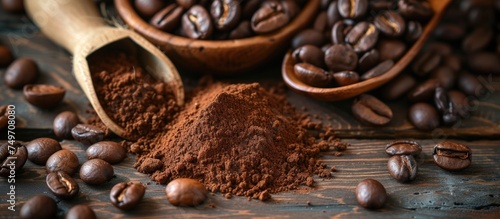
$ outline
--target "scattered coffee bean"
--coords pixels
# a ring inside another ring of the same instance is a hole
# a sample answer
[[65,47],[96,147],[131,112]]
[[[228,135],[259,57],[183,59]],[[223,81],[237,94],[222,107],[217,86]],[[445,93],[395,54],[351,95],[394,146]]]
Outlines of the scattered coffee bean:
[[341,86],[345,86],[359,82],[360,78],[359,74],[353,71],[340,71],[342,72],[337,72],[333,74],[332,73],[333,78],[337,84],[337,85]]
[[440,112],[442,116],[442,120],[445,124],[449,125],[453,124],[458,121],[459,117],[458,113],[453,104],[449,99],[447,91],[441,87],[437,87],[435,92],[434,99],[434,103],[438,111]]
[[429,19],[433,16],[434,12],[429,2],[427,1],[402,0],[398,1],[399,10],[403,16],[412,20],[419,20],[424,21]]
[[346,36],[346,42],[350,44],[353,48],[355,52],[365,52],[369,50],[374,47],[374,46],[378,40],[379,30],[372,24],[364,21],[358,23],[350,30]]
[[441,87],[448,89],[452,88],[455,84],[457,77],[456,73],[455,72],[452,68],[447,65],[441,65],[432,71],[430,77],[436,79]]
[[352,107],[352,111],[355,117],[362,122],[374,125],[384,125],[390,122],[393,116],[392,110],[386,105],[382,102],[373,96],[367,94],[363,94],[354,100]]
[[360,71],[361,72],[365,72],[377,65],[380,61],[380,54],[376,49],[372,49],[359,58],[358,68]]
[[421,102],[412,105],[409,110],[409,119],[412,124],[418,129],[423,130],[428,130],[426,131],[432,130],[439,126],[440,122],[439,114],[435,108],[431,105],[427,103]]
[[12,54],[10,50],[5,46],[4,45],[0,45],[0,67],[5,67],[9,65],[13,60],[14,59]]
[[88,184],[96,185],[105,183],[109,181],[114,175],[114,170],[112,166],[107,162],[101,159],[91,159],[82,164],[79,174],[80,178],[83,181]]
[[299,63],[294,65],[294,72],[297,77],[301,81],[311,86],[318,87],[326,87],[330,85],[332,81],[332,76],[329,72],[325,71],[322,69],[311,64],[305,63]]
[[374,22],[375,26],[381,31],[381,33],[386,35],[390,37],[398,37],[402,35],[405,31],[406,30],[406,26],[405,21],[400,14],[394,11],[384,11],[383,13],[376,16]]
[[439,81],[435,79],[430,79],[422,83],[416,87],[409,93],[408,98],[410,100],[414,102],[423,102],[428,100],[432,100],[435,90],[439,85]]
[[38,107],[45,108],[52,108],[56,106],[61,102],[65,95],[66,90],[62,87],[54,85],[42,84],[32,85],[34,84],[24,85],[23,92],[24,96],[27,101],[31,104]]
[[345,18],[352,19],[356,19],[364,16],[366,13],[368,9],[369,3],[368,5],[368,0],[339,0],[338,3],[338,10],[341,16]]
[[407,25],[407,29],[405,37],[406,42],[415,42],[421,35],[423,31],[422,25],[418,22],[413,21],[409,21]]
[[457,90],[451,90],[449,91],[448,92],[448,96],[454,107],[459,115],[463,118],[467,118],[469,117],[471,113],[472,107],[470,104],[470,100],[467,98],[465,94]]
[[18,216],[22,219],[51,219],[56,217],[57,207],[56,203],[53,199],[48,196],[44,195],[36,195],[25,202],[21,208]]
[[448,141],[437,143],[434,148],[433,153],[434,162],[440,167],[446,170],[452,171],[456,171],[464,169],[471,165],[471,161],[472,153],[471,149],[467,146],[459,143]]
[[415,78],[408,74],[400,74],[394,79],[387,83],[382,89],[382,97],[388,100],[395,100],[403,96],[408,93],[408,92],[414,88],[417,82]]
[[117,184],[111,189],[110,196],[111,203],[116,207],[123,210],[127,210],[133,208],[139,204],[145,193],[146,187],[142,183],[138,182],[122,182]]
[[418,166],[416,161],[412,155],[399,155],[395,156],[392,156],[389,160],[387,165],[388,169],[390,175],[399,182],[406,182],[411,181],[415,179],[417,175]]
[[231,29],[237,25],[241,16],[241,11],[240,2],[236,0],[213,0],[210,9],[210,13],[214,22],[216,28],[225,31]]
[[103,140],[105,136],[104,130],[96,126],[85,124],[79,124],[72,128],[71,133],[73,138],[78,141],[85,145],[91,145],[95,143]]
[[134,4],[135,8],[141,16],[147,17],[151,17],[152,16],[159,11],[164,7],[166,2],[161,0],[134,0]]
[[184,178],[180,178],[172,181],[166,186],[166,196],[170,203],[176,206],[195,206],[199,205],[203,203],[207,197],[207,191],[203,184],[198,181],[193,179]]
[[97,158],[101,159],[111,164],[115,164],[120,162],[124,160],[127,156],[127,152],[125,148],[121,146],[120,145],[119,143],[111,141],[103,141],[96,143],[87,148],[86,153],[88,159],[90,160],[96,158]]
[[56,152],[49,157],[46,163],[46,169],[48,173],[53,172],[59,171],[63,171],[67,173],[69,175],[73,175],[76,171],[79,165],[79,161],[76,155],[71,151],[64,149]]
[[321,49],[315,46],[311,45],[306,45],[298,48],[293,51],[292,55],[296,62],[303,62],[311,64],[317,67],[321,67],[321,68],[325,67],[324,56],[325,56]]
[[391,60],[395,62],[401,58],[406,52],[407,50],[406,45],[403,41],[399,40],[391,39],[385,39],[383,40],[379,40],[379,41],[376,47],[380,54],[380,60]]
[[28,157],[28,153],[25,146],[21,142],[17,141],[12,145],[8,143],[4,143],[0,145],[0,177],[8,177],[13,169],[16,173],[22,169]]
[[393,65],[394,67],[394,61],[389,59],[390,60],[386,60],[380,63],[368,71],[361,75],[360,79],[363,80],[367,80],[372,78],[377,77],[387,72]]
[[62,148],[59,142],[53,139],[49,138],[37,138],[26,144],[26,148],[28,153],[28,159],[32,162],[39,165],[45,165],[49,157],[56,152],[60,150],[62,150]]
[[431,50],[427,50],[423,52],[422,52],[413,60],[412,67],[413,73],[414,73],[418,76],[422,77],[430,73],[431,72],[440,64],[442,57],[440,54],[435,52]]
[[333,71],[348,71],[355,70],[358,62],[358,57],[354,50],[350,46],[341,44],[335,44],[328,48],[325,52],[325,62],[329,69]]
[[182,29],[184,33],[188,37],[194,39],[209,39],[212,35],[214,27],[211,19],[209,14],[206,9],[199,5],[195,5],[188,10],[182,17],[181,26],[182,24]]
[[23,57],[17,59],[9,65],[5,72],[4,79],[4,84],[13,89],[19,89],[24,87],[22,86],[35,82],[39,74],[38,66],[33,60],[28,58]]
[[66,111],[59,113],[55,118],[53,122],[53,129],[54,133],[57,137],[66,139],[70,139],[72,138],[71,131],[79,122],[80,121],[77,115],[74,113],[70,111]]
[[422,149],[421,145],[415,141],[409,140],[396,140],[386,145],[386,146],[385,150],[387,154],[392,156],[395,155],[412,155],[417,156],[421,153]]
[[239,25],[231,31],[230,32],[228,38],[229,39],[240,39],[249,37],[253,35],[253,33],[251,29],[251,26],[249,21],[244,21],[240,23],[239,24]]
[[465,72],[461,72],[463,73],[460,73],[457,80],[457,84],[461,91],[463,91],[465,94],[470,95],[474,97],[480,98],[487,94],[488,91],[484,85],[478,80],[478,76],[472,75],[471,73]]
[[47,175],[46,180],[47,185],[49,189],[56,197],[64,199],[68,199],[76,197],[79,193],[79,186],[75,180],[65,172],[61,171],[55,171],[57,172],[52,172]]
[[89,207],[86,205],[80,204],[72,207],[68,212],[65,218],[66,219],[96,219],[97,217],[94,211]]
[[383,207],[387,199],[387,195],[385,187],[378,181],[373,179],[365,179],[358,184],[355,190],[356,199],[359,205],[365,208],[370,209],[378,209]]
[[269,3],[263,4],[260,9],[256,11],[252,17],[251,22],[251,26],[253,31],[259,34],[264,34],[269,33],[281,28],[290,22],[290,18],[285,11],[283,5],[279,2],[269,1]]
[[150,24],[158,29],[169,32],[172,31],[179,26],[182,17],[183,9],[176,4],[169,4],[168,6],[162,9],[157,13],[153,16],[149,22]]

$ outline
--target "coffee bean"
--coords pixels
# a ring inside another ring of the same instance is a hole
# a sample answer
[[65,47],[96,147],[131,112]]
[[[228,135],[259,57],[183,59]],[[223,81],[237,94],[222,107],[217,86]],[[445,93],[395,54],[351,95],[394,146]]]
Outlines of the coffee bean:
[[406,182],[411,181],[415,179],[417,175],[418,166],[416,161],[412,155],[400,155],[396,156],[392,156],[389,160],[387,165],[388,169],[390,175],[399,182]]
[[56,152],[49,157],[46,163],[46,169],[48,173],[53,172],[59,171],[63,171],[67,173],[69,175],[73,175],[76,171],[78,167],[79,163],[79,161],[76,155],[71,151],[64,149]]
[[483,52],[480,52],[469,54],[466,61],[467,65],[473,70],[480,73],[500,75],[500,54],[491,52],[485,52],[487,51]]
[[337,84],[337,85],[341,86],[345,86],[357,83],[360,79],[359,74],[353,71],[343,71],[339,72],[333,73],[333,78]]
[[145,193],[146,187],[142,184],[138,182],[122,182],[117,184],[111,189],[110,196],[111,203],[116,207],[123,210],[127,210],[137,206],[143,197]]
[[461,72],[458,77],[457,82],[457,84],[461,91],[468,95],[470,95],[478,98],[482,97],[487,94],[488,91],[482,83],[478,80],[477,76],[472,75],[471,73],[465,72]]
[[399,40],[391,39],[386,39],[382,40],[379,40],[376,47],[380,54],[380,60],[387,60],[389,59],[394,61],[395,62],[399,60],[406,52],[407,50],[406,45],[403,41]]
[[398,3],[398,7],[401,14],[405,17],[411,20],[417,20],[424,21],[428,20],[433,16],[434,12],[432,9],[431,5],[426,1],[412,0],[399,0]]
[[302,46],[310,44],[319,47],[323,46],[323,45],[326,41],[324,35],[320,32],[314,29],[305,29],[293,37],[292,42],[292,48],[295,49]]
[[384,11],[383,13],[376,16],[375,15],[374,24],[381,32],[383,34],[390,37],[399,37],[404,33],[406,29],[406,25],[405,21],[400,14],[394,11]]
[[330,73],[320,68],[310,64],[306,63],[298,63],[294,65],[294,72],[298,79],[303,82],[311,86],[318,87],[326,87],[330,85],[332,81],[332,77]]
[[5,72],[4,79],[4,84],[13,89],[18,89],[23,87],[24,85],[34,83],[37,78],[39,74],[38,66],[33,60],[28,58],[23,57],[17,59],[9,65]]
[[79,124],[72,128],[71,133],[73,138],[78,141],[85,145],[91,145],[95,143],[103,140],[105,136],[104,130],[96,126],[85,124]]
[[252,17],[255,12],[259,9],[262,2],[262,0],[245,0],[247,1],[242,1],[243,6],[242,7],[242,17],[247,19]]
[[162,9],[164,6],[165,8],[165,1],[159,0],[135,0],[134,3],[135,8],[141,16],[147,17],[151,17],[152,16]]
[[363,80],[367,80],[381,75],[385,73],[391,68],[394,66],[394,61],[389,59],[390,60],[386,60],[380,63],[376,66],[361,75],[360,79]]
[[328,26],[330,27],[342,19],[339,9],[338,1],[330,1],[330,2],[326,11],[327,15]]
[[369,8],[372,10],[376,11],[380,11],[389,9],[397,7],[395,4],[395,2],[391,0],[370,0],[369,3]]
[[9,65],[13,60],[14,59],[12,54],[10,50],[6,46],[2,45],[0,45],[0,67],[5,67]]
[[261,8],[254,13],[256,14],[253,15],[250,23],[253,31],[259,34],[264,34],[272,32],[284,26],[289,22],[290,18],[284,10],[283,5],[278,2],[270,2],[267,4],[263,4]]
[[408,96],[408,99],[414,102],[423,102],[428,100],[432,100],[435,90],[439,85],[439,81],[435,79],[430,79],[419,85],[410,92]]
[[62,87],[56,85],[40,84],[32,85],[34,84],[29,84],[24,86],[23,91],[24,96],[27,101],[31,104],[38,107],[43,108],[52,108],[56,106],[61,102],[64,97],[66,90]]
[[366,94],[362,94],[357,98],[355,99],[352,108],[352,112],[356,118],[362,122],[375,125],[384,125],[389,123],[393,116],[392,110],[386,105],[382,102],[373,96]]
[[97,185],[105,183],[109,181],[114,175],[114,170],[112,166],[107,162],[101,159],[91,159],[82,164],[79,174],[80,178],[83,181],[88,184]]
[[454,70],[448,66],[446,65],[441,65],[432,71],[430,77],[436,79],[441,87],[448,89],[452,88],[455,84],[457,76]]
[[356,19],[364,16],[366,13],[368,9],[368,0],[339,0],[338,3],[338,10],[341,16],[345,18],[352,19]]
[[303,62],[311,64],[318,67],[322,68],[326,66],[324,62],[324,54],[321,50],[321,49],[315,46],[311,45],[305,45],[298,48],[293,51],[292,55],[296,62]]
[[8,115],[9,117],[8,110],[8,105],[4,105],[0,106],[0,130],[8,126],[8,122],[9,120]]
[[49,138],[37,138],[26,144],[26,148],[28,153],[28,159],[32,162],[39,165],[45,165],[49,157],[56,152],[60,150],[62,150],[62,148],[59,142],[53,139]]
[[442,56],[447,56],[452,55],[453,51],[453,49],[451,45],[447,43],[439,42],[431,42],[426,46],[429,51],[440,54]]
[[437,87],[435,91],[434,98],[434,102],[437,109],[442,115],[442,119],[444,123],[445,124],[449,125],[453,124],[458,121],[459,117],[458,113],[455,108],[453,104],[449,99],[446,90],[441,87]]
[[339,44],[335,44],[326,50],[325,55],[325,62],[329,69],[336,72],[339,71],[348,71],[355,70],[358,62],[358,57],[354,50],[350,46],[346,45]]
[[32,197],[25,202],[21,208],[18,216],[22,219],[50,219],[56,217],[57,207],[56,203],[53,199],[48,196],[44,195],[37,195]]
[[79,120],[78,116],[74,113],[70,111],[66,111],[59,113],[55,118],[53,122],[53,129],[54,133],[57,137],[67,139],[71,139],[72,137],[71,133],[71,129],[75,127],[79,122]]
[[206,200],[207,196],[207,191],[204,185],[198,181],[193,179],[184,178],[180,178],[171,181],[166,187],[165,191],[167,198],[172,205],[179,206],[196,206],[202,204]]
[[379,30],[372,24],[364,21],[356,24],[348,33],[345,40],[348,43],[353,46],[355,52],[364,52],[370,50],[375,45],[378,40]]
[[13,169],[16,173],[22,169],[28,157],[28,153],[25,146],[21,142],[17,141],[13,143],[15,144],[6,143],[0,144],[0,177],[8,177],[11,173]]
[[170,4],[158,12],[150,19],[149,23],[157,29],[169,32],[173,31],[174,29],[178,27],[181,21],[183,11],[182,7],[181,7],[176,4]]
[[214,0],[211,5],[210,12],[212,17],[214,21],[215,27],[220,30],[227,30],[231,29],[237,25],[241,15],[241,10],[240,3],[236,0]]
[[229,34],[228,39],[240,39],[252,36],[253,34],[252,29],[251,31],[251,26],[249,21],[243,21],[239,23],[237,27],[232,30]]
[[290,19],[290,20],[295,17],[299,14],[301,9],[296,0],[281,0],[280,2],[282,5],[286,14],[287,14]]
[[365,179],[358,184],[355,190],[356,199],[359,205],[365,208],[370,209],[378,209],[383,207],[387,199],[387,193],[384,186],[378,181],[373,179]]
[[438,127],[440,122],[439,114],[435,108],[431,105],[427,103],[421,102],[420,103],[416,103],[411,106],[409,110],[409,119],[410,121],[417,129],[429,131],[434,129]]
[[417,156],[421,153],[422,149],[422,147],[418,142],[410,140],[396,140],[386,145],[385,151],[388,155],[392,156],[395,155],[412,155]]
[[23,13],[24,11],[24,1],[22,0],[1,0],[1,6],[5,12],[12,13]]
[[363,54],[364,55],[359,58],[358,68],[360,72],[365,72],[370,69],[372,68],[380,62],[380,53],[375,49],[373,49],[369,51]]
[[440,64],[442,57],[440,54],[435,52],[431,50],[427,50],[427,51],[421,53],[416,57],[415,58],[412,64],[412,69],[414,73],[418,76],[422,77],[428,74],[432,71]]
[[75,180],[65,172],[61,171],[55,171],[57,172],[52,172],[47,175],[46,180],[47,185],[49,189],[56,197],[64,199],[69,199],[78,196],[79,192],[79,186]]
[[407,24],[407,28],[406,33],[404,38],[406,42],[412,43],[416,41],[421,35],[423,31],[422,25],[418,22],[414,21],[409,21]]
[[453,54],[451,55],[445,56],[443,61],[444,65],[448,66],[449,67],[454,71],[456,72],[460,70],[462,66],[462,59],[459,55]]
[[457,41],[463,38],[466,32],[466,30],[463,25],[462,25],[458,23],[446,23],[442,24],[439,24],[435,29],[433,33],[434,36],[439,39],[445,41]]
[[494,33],[490,27],[488,27],[483,26],[477,28],[470,33],[465,38],[462,42],[462,50],[465,52],[475,52],[484,49],[493,39]]
[[188,9],[194,6],[197,2],[197,0],[175,0],[177,4],[184,8],[184,9]]
[[325,11],[321,11],[316,17],[314,21],[313,28],[314,29],[320,32],[325,32],[329,30],[329,26],[328,21],[327,14]]
[[407,93],[415,87],[416,83],[416,82],[415,78],[408,74],[401,74],[386,84],[382,89],[382,96],[384,99],[391,100],[395,100],[401,97]]
[[333,26],[331,30],[331,40],[333,44],[344,44],[345,42],[345,36],[344,31],[346,27],[343,21],[337,21]]
[[127,157],[127,152],[125,148],[121,146],[120,145],[119,143],[111,141],[102,141],[94,144],[87,148],[86,153],[88,160],[92,159],[97,158],[101,159],[111,164],[115,164],[120,162]]
[[212,36],[213,30],[213,24],[209,14],[206,9],[199,5],[195,5],[188,10],[182,17],[182,28],[187,37],[194,39],[208,39]]
[[454,142],[449,141],[445,141],[439,143],[434,146],[433,154],[434,162],[440,167],[446,170],[452,171],[456,171],[464,169],[470,166],[472,154],[471,150],[468,146]]
[[72,207],[68,212],[65,218],[66,219],[96,219],[97,217],[94,211],[89,207],[86,205],[80,204]]
[[469,102],[469,100],[465,95],[465,94],[457,90],[452,90],[448,91],[448,96],[453,105],[457,112],[462,118],[466,118],[470,116],[472,107]]

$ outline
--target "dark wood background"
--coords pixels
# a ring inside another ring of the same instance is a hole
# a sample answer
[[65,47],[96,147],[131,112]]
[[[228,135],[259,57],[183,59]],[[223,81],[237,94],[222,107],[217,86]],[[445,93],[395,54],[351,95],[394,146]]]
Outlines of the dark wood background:
[[[350,112],[351,100],[332,103],[316,101],[287,91],[289,101],[299,109],[309,112],[315,119],[335,128],[338,137],[351,145],[342,156],[333,156],[331,152],[324,153],[322,159],[328,166],[335,166],[338,172],[334,172],[332,179],[316,179],[317,184],[314,188],[274,194],[271,201],[263,202],[240,197],[227,199],[218,193],[212,194],[206,204],[193,208],[172,206],[166,199],[163,185],[158,185],[150,180],[148,176],[137,172],[132,166],[135,159],[131,153],[123,163],[114,165],[116,176],[112,181],[100,186],[90,186],[77,179],[82,193],[73,200],[59,200],[50,193],[45,184],[46,169],[28,161],[23,170],[16,175],[16,188],[17,212],[27,199],[37,194],[46,194],[56,199],[61,218],[72,205],[83,203],[92,207],[100,218],[166,218],[232,218],[236,217],[299,218],[357,218],[361,217],[376,218],[419,218],[440,217],[470,218],[474,217],[493,218],[500,214],[500,77],[492,77],[490,84],[494,91],[487,97],[479,100],[472,116],[463,120],[455,127],[441,127],[431,132],[416,131],[406,118],[408,103],[403,100],[389,103],[396,116],[389,125],[381,127],[366,126],[355,120]],[[30,105],[25,101],[20,90],[12,90],[3,85],[4,69],[0,69],[0,105],[11,104],[16,105],[16,139],[26,141],[41,137],[54,137],[51,128],[54,117],[60,112],[67,110],[75,111],[83,121],[90,118],[88,101],[71,73],[71,55],[44,37],[25,15],[10,15],[0,10],[0,43],[11,48],[16,57],[27,56],[36,60],[42,72],[37,82],[62,85],[67,91],[63,103],[51,110],[43,110]],[[384,152],[384,146],[395,138],[416,139],[424,146],[423,154],[418,158],[419,172],[417,179],[409,184],[398,183],[389,176],[386,165],[388,157]],[[446,172],[433,163],[431,152],[435,143],[446,139],[460,142],[469,146],[473,152],[473,163],[468,169],[458,172]],[[109,190],[115,183],[134,180],[149,184],[143,202],[133,210],[124,212],[109,204]],[[389,201],[382,210],[372,211],[361,208],[356,202],[354,195],[355,185],[365,178],[375,178],[385,185],[389,195]],[[280,83],[280,56],[266,65],[246,74],[222,79],[234,82]],[[0,178],[0,218],[16,218],[17,214],[7,210],[7,194],[9,185],[6,179]],[[65,140],[60,142],[65,149],[72,149],[78,156],[82,164],[85,160],[85,147],[77,142]],[[198,77],[181,70],[181,74],[187,85]],[[6,130],[0,130],[0,143],[6,141]]]

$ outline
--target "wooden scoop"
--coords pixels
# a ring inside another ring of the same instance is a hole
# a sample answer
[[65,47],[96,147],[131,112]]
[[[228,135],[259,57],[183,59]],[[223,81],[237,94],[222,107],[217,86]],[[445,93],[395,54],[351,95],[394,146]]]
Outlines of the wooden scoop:
[[297,78],[294,72],[294,66],[295,62],[291,55],[291,51],[286,54],[282,64],[282,77],[287,86],[299,93],[323,101],[336,101],[351,98],[376,88],[387,82],[399,74],[413,59],[419,52],[424,45],[425,41],[430,35],[440,20],[447,7],[452,1],[450,0],[429,0],[429,2],[434,11],[434,15],[424,28],[420,37],[397,63],[385,73],[377,77],[372,78],[368,80],[345,86],[330,88],[320,88],[311,86],[304,83]]
[[28,14],[46,36],[66,49],[73,54],[73,71],[78,82],[87,97],[100,118],[109,129],[119,136],[126,138],[130,138],[124,129],[115,123],[107,114],[101,105],[95,91],[90,72],[87,57],[94,52],[98,50],[111,49],[117,47],[126,52],[138,58],[142,66],[154,70],[149,72],[154,77],[158,80],[166,82],[173,90],[176,98],[177,104],[182,105],[184,101],[184,94],[183,85],[177,70],[170,60],[158,49],[149,42],[137,34],[129,30],[116,28],[107,25],[101,16],[92,0],[52,0],[48,1],[44,0],[25,0],[25,6]]

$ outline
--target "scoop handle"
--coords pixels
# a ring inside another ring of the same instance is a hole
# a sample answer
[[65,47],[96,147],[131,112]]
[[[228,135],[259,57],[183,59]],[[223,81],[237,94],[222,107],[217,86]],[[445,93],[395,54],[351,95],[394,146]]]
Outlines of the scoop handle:
[[95,4],[92,0],[25,0],[25,5],[27,13],[44,34],[50,39],[66,49],[73,54],[76,47],[86,40],[86,37],[101,27],[108,26],[99,13]]

